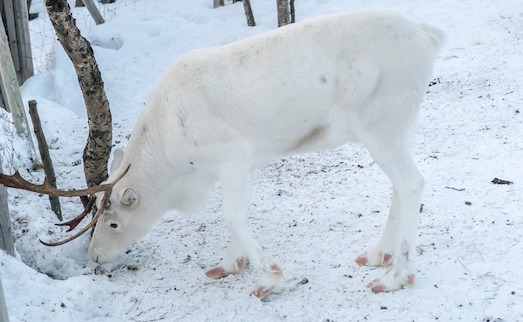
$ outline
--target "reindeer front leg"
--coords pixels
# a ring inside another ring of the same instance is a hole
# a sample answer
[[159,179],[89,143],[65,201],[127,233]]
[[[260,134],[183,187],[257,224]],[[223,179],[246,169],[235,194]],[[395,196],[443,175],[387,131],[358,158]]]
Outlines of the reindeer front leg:
[[278,284],[282,277],[283,273],[282,269],[276,264],[272,258],[264,253],[261,247],[254,238],[248,226],[247,219],[247,211],[251,201],[254,176],[253,170],[244,164],[234,163],[226,166],[221,169],[219,178],[222,185],[224,220],[231,233],[231,239],[227,254],[218,266],[208,271],[206,275],[211,278],[221,278],[242,271],[248,259],[253,268],[260,273],[260,277],[252,294],[261,299],[266,296],[271,288]]

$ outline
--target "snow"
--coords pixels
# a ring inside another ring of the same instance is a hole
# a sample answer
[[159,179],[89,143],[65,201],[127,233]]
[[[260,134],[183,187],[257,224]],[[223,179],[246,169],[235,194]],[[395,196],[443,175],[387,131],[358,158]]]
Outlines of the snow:
[[[98,266],[87,257],[88,235],[58,248],[46,248],[37,239],[54,240],[67,235],[55,223],[47,197],[9,189],[9,201],[17,253],[16,259],[0,252],[0,271],[11,322],[26,321],[449,321],[523,321],[523,193],[523,167],[523,7],[520,0],[491,1],[337,0],[297,0],[297,21],[326,13],[365,8],[383,8],[400,12],[411,18],[439,26],[446,31],[448,40],[436,63],[433,82],[422,105],[414,153],[426,180],[419,230],[416,285],[393,293],[374,294],[364,286],[385,271],[381,268],[358,268],[353,259],[379,240],[388,211],[391,189],[388,180],[361,145],[346,145],[332,151],[277,160],[259,171],[255,196],[249,213],[251,226],[260,243],[284,268],[284,280],[264,301],[248,296],[257,278],[251,270],[216,281],[206,280],[204,273],[224,256],[228,233],[222,222],[219,189],[214,192],[202,213],[193,217],[170,212],[157,224],[153,232],[112,263]],[[150,91],[168,65],[178,56],[193,49],[219,45],[276,28],[275,4],[273,0],[251,1],[258,27],[247,28],[241,2],[212,10],[212,0],[117,0],[113,5],[101,6],[108,22],[95,27],[84,9],[73,10],[78,23],[93,46],[102,73],[113,116],[115,145],[124,148],[133,125]],[[53,158],[60,188],[83,187],[82,153],[87,131],[84,105],[72,65],[46,25],[43,2],[32,1],[41,17],[31,22],[33,42],[53,50],[51,54],[43,54],[38,73],[21,87],[24,100],[36,99]],[[0,139],[0,145],[14,150],[12,160],[25,177],[35,182],[43,179],[42,171],[30,171],[23,143]],[[63,210],[67,217],[80,211],[79,200],[61,198]],[[494,177],[514,182],[510,185],[492,184]],[[1,128],[10,127],[2,116]]]

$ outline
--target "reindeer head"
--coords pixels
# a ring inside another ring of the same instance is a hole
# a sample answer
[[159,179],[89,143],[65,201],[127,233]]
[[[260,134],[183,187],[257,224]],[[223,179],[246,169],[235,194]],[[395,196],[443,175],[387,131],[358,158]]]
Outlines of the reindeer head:
[[[115,183],[109,196],[106,205],[101,195],[104,193],[98,193],[96,198],[104,209],[103,214],[97,218],[97,222],[94,231],[89,247],[89,254],[93,261],[100,263],[110,262],[127,249],[132,243],[145,236],[150,230],[153,223],[148,216],[143,216],[148,210],[145,206],[146,203],[140,201],[135,185],[141,185],[128,177],[120,181],[118,179],[129,167],[128,163],[123,162],[124,152],[120,149],[116,149],[111,167],[111,175],[107,181]],[[119,181],[112,181],[113,176]]]
[[135,241],[146,234],[152,223],[148,224],[134,220],[135,217],[144,217],[135,215],[140,212],[138,196],[131,187],[124,188],[119,182],[127,173],[131,165],[129,164],[120,169],[119,165],[123,155],[123,151],[118,149],[115,153],[112,169],[118,168],[118,172],[112,171],[113,177],[100,185],[86,189],[74,190],[61,190],[50,185],[46,178],[43,184],[33,184],[22,178],[18,171],[11,175],[0,174],[0,183],[7,187],[20,189],[54,196],[67,197],[85,196],[90,195],[88,203],[83,212],[76,217],[66,222],[55,224],[59,226],[69,226],[67,232],[72,231],[88,214],[96,203],[97,210],[92,219],[88,224],[75,234],[63,240],[55,242],[39,241],[46,246],[59,246],[74,240],[96,225],[92,240],[89,247],[89,254],[93,260],[101,263],[110,261],[123,251]]
[[[143,231],[141,226],[136,224],[134,218],[139,217],[138,196],[132,188],[126,188],[122,193],[118,189],[114,189],[105,207],[103,214],[98,218],[89,247],[89,254],[93,261],[103,263],[111,261],[126,249],[135,241],[143,236],[148,231]],[[103,204],[103,198],[101,203]]]

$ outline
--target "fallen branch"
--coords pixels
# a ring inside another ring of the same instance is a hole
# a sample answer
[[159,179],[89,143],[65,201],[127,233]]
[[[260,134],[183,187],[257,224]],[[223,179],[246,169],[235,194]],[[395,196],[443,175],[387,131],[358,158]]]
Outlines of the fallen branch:
[[464,188],[456,188],[448,186],[445,186],[445,188],[454,190],[459,191],[463,191],[466,189]]

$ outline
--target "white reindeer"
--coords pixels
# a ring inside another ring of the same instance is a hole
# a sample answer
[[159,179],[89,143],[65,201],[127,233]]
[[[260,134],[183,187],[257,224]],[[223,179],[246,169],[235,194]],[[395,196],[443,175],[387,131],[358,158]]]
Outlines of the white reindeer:
[[220,47],[194,51],[179,58],[169,68],[152,94],[150,101],[138,120],[125,152],[117,150],[108,182],[112,182],[131,164],[127,174],[114,185],[107,207],[99,219],[88,251],[93,260],[100,263],[108,262],[150,231],[154,222],[168,210],[174,209],[184,212],[197,212],[217,180],[222,184],[224,220],[232,235],[228,251],[220,264],[205,274],[212,279],[240,272],[248,262],[261,275],[252,294],[262,298],[282,277],[282,269],[270,256],[266,255],[248,228],[246,212],[251,200],[255,170],[269,161],[291,155],[336,147],[350,141],[363,143],[393,184],[392,202],[384,233],[377,245],[356,259],[357,265],[390,266],[384,275],[369,284],[373,292],[392,291],[413,283],[416,232],[423,180],[412,159],[409,146],[417,113],[431,75],[436,54],[443,41],[443,32],[435,27],[413,23],[397,14],[379,11],[364,11],[323,16]]

